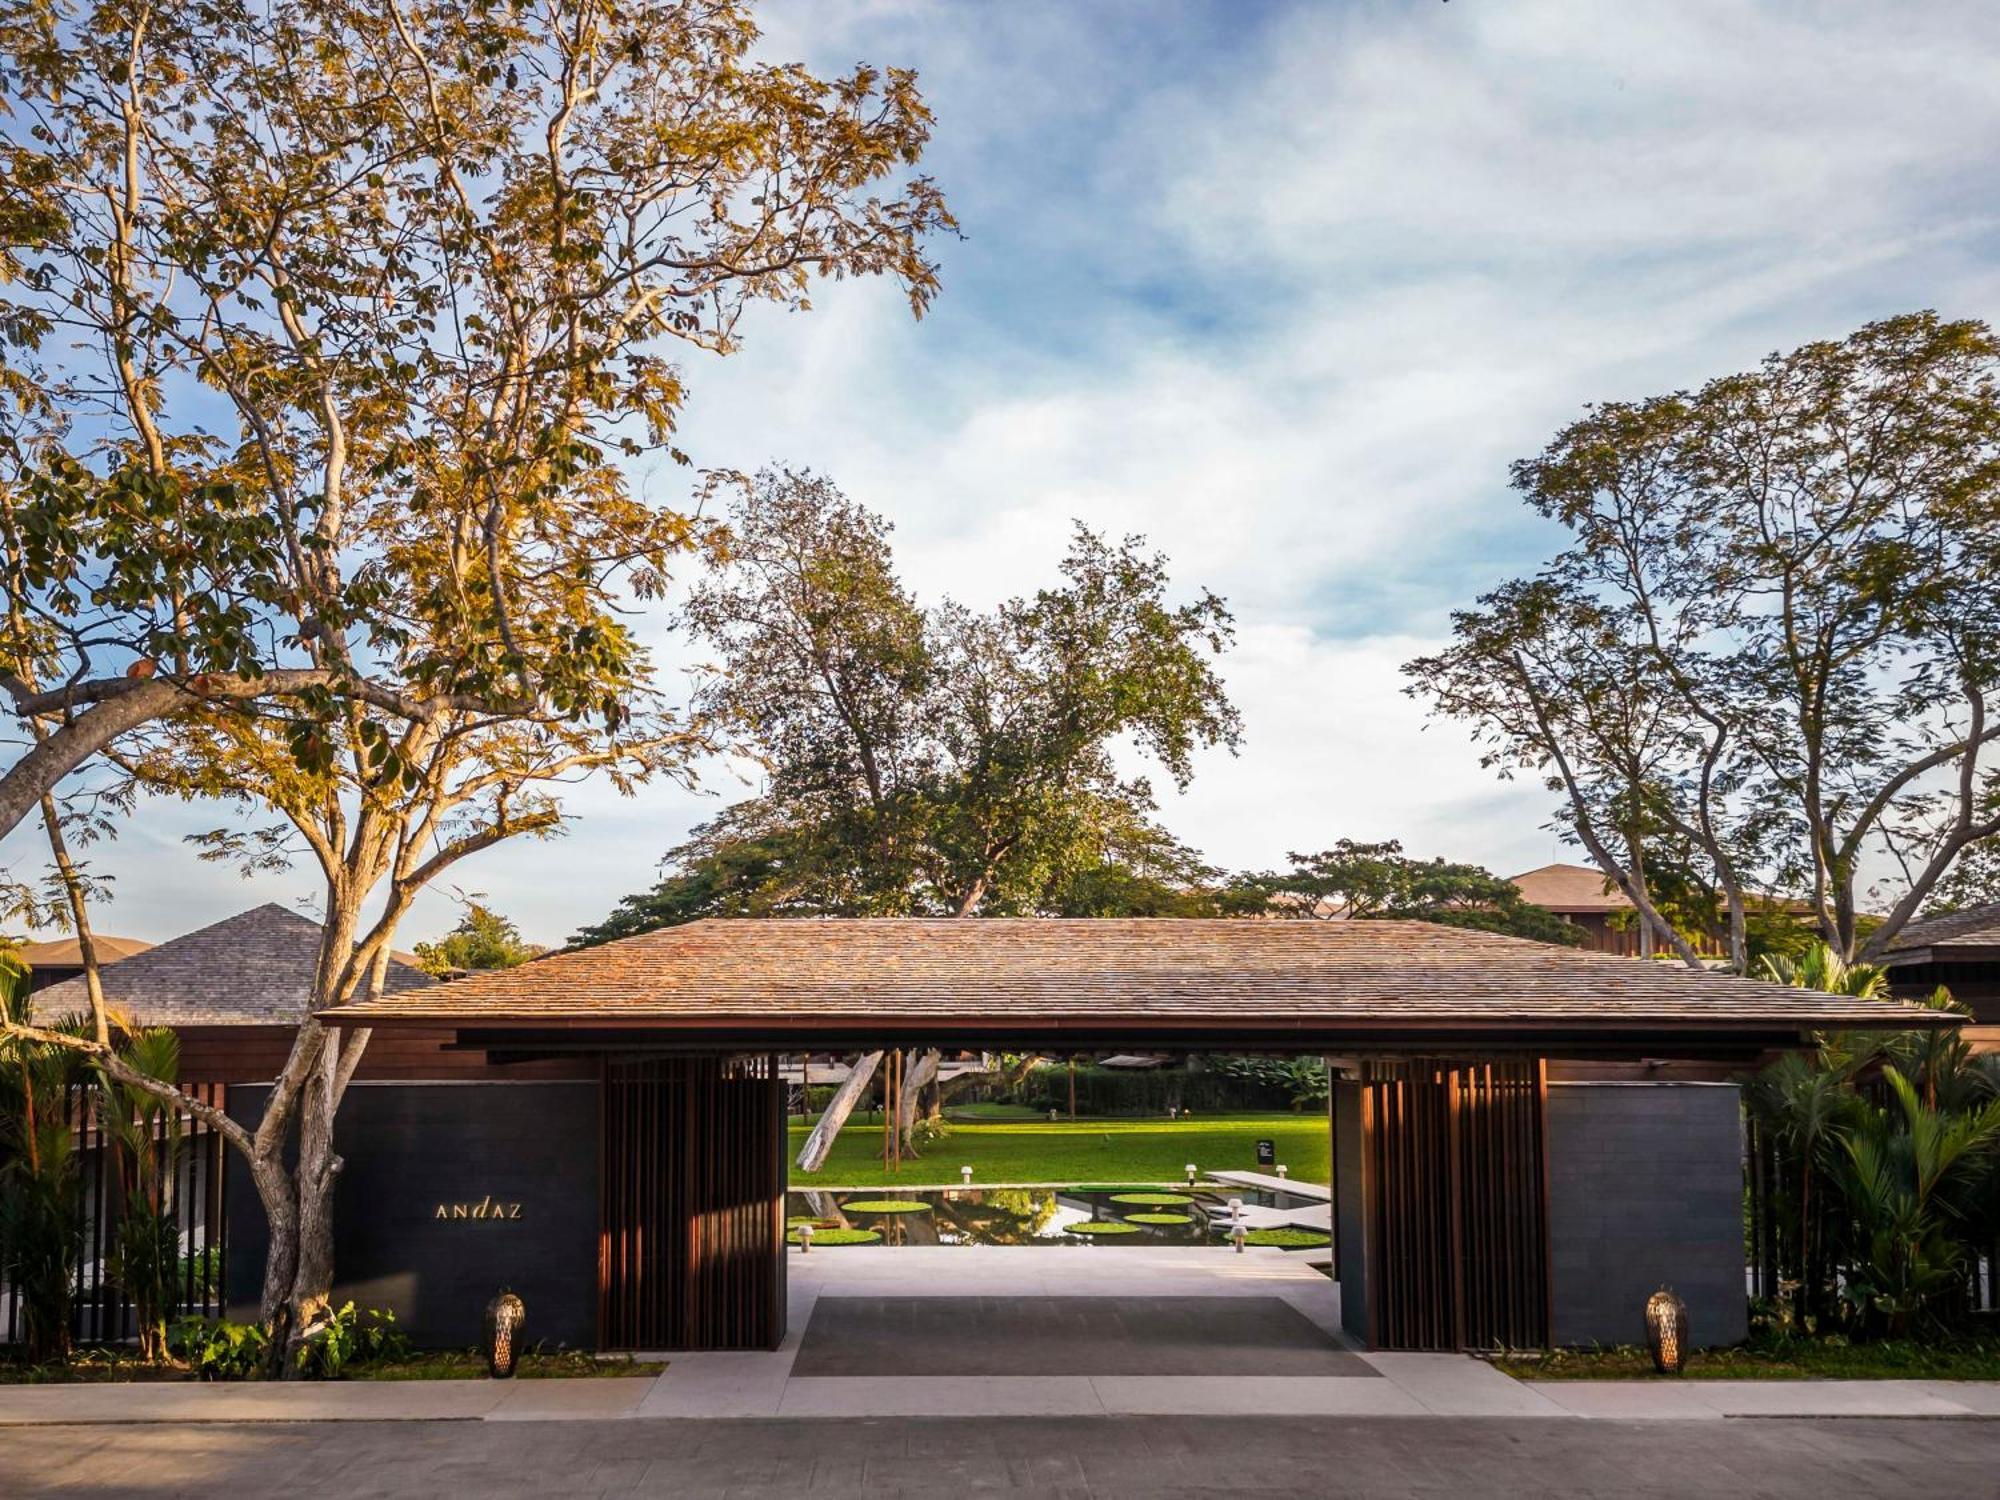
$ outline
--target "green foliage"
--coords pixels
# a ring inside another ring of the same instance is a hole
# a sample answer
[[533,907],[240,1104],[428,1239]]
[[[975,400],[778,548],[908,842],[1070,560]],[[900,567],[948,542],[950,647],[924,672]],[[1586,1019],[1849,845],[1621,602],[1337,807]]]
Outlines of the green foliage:
[[1305,1110],[1325,1106],[1330,1098],[1330,1079],[1324,1058],[1310,1056],[1283,1058],[1245,1055],[1207,1054],[1197,1059],[1203,1069],[1223,1077],[1250,1081],[1260,1086],[1284,1091],[1295,1109]]
[[[1104,1068],[1093,1064],[1078,1066],[1073,1074],[1078,1112],[1091,1116],[1165,1116],[1170,1109],[1187,1109],[1210,1114],[1283,1107],[1310,1093],[1311,1059],[1295,1073],[1288,1064],[1272,1059],[1244,1060],[1244,1067],[1205,1056],[1201,1068],[1167,1067],[1155,1069]],[[1042,1065],[1031,1070],[1014,1095],[1044,1117],[1051,1107],[1067,1115],[1072,1074],[1065,1065]]]
[[514,922],[483,905],[472,901],[457,926],[437,943],[418,943],[414,950],[421,969],[436,976],[455,970],[475,971],[510,968],[520,965],[546,951],[542,946],[523,941]]
[[265,1330],[257,1324],[240,1324],[217,1318],[185,1318],[170,1327],[167,1346],[172,1355],[190,1368],[198,1379],[206,1381],[228,1381],[254,1378],[262,1370],[269,1341]]
[[359,1312],[351,1300],[329,1315],[301,1346],[300,1372],[314,1379],[340,1379],[349,1368],[406,1359],[410,1353],[410,1342],[398,1327],[393,1311],[371,1309]]
[[[133,1303],[142,1355],[157,1360],[165,1357],[167,1325],[178,1309],[182,1286],[179,1238],[173,1195],[179,1188],[185,1141],[180,1112],[152,1092],[115,1080],[107,1070],[98,1069],[97,1114],[106,1139],[114,1144],[125,1206],[117,1225],[108,1266],[112,1278]],[[132,1071],[170,1086],[178,1079],[179,1037],[169,1027],[122,1031],[113,1038],[121,1062]]]
[[1479,866],[1405,856],[1399,841],[1367,843],[1343,839],[1331,848],[1314,853],[1289,853],[1290,871],[1240,877],[1229,894],[1232,909],[1305,919],[1392,918],[1479,929],[1566,945],[1582,940],[1574,926],[1524,899],[1516,886]]
[[[1986,705],[2000,672],[2000,531],[2000,344],[1985,323],[1921,311],[1767,357],[1757,368],[1642,401],[1596,403],[1512,474],[1529,506],[1567,531],[1567,546],[1533,575],[1506,582],[1454,616],[1451,646],[1405,665],[1411,692],[1470,727],[1498,775],[1531,777],[1560,799],[1558,825],[1644,892],[1654,871],[1678,875],[1683,913],[1707,912],[1741,972],[1755,957],[1733,918],[1769,891],[1814,891],[1813,926],[1847,958],[1879,955],[1969,846],[2000,833]],[[1863,871],[1888,859],[1909,876],[1877,928],[1862,921]]]
[[[935,185],[913,172],[933,125],[912,72],[864,66],[836,78],[757,55],[758,27],[739,3],[445,7],[182,5],[137,27],[63,0],[0,16],[0,106],[37,120],[6,143],[7,234],[0,262],[1,596],[17,604],[0,635],[7,684],[71,683],[86,707],[141,681],[161,686],[155,717],[251,696],[281,699],[279,734],[296,769],[321,775],[350,748],[386,783],[419,765],[384,725],[343,748],[359,714],[423,720],[449,695],[617,729],[650,671],[618,610],[664,590],[672,560],[709,539],[699,516],[654,503],[629,480],[645,457],[689,463],[674,443],[691,354],[732,352],[752,303],[803,309],[818,278],[890,277],[920,314],[939,286],[924,243],[953,224]],[[107,214],[99,185],[116,179],[127,196]]]
[[[1791,1290],[1782,1307],[1788,1329],[1806,1335],[1838,1326],[1853,1332],[1901,1337],[1921,1320],[1940,1328],[1958,1303],[1972,1246],[1990,1244],[2000,1222],[2000,1069],[1992,1058],[1977,1059],[1956,1032],[1938,1030],[1887,1035],[1859,1033],[1822,1035],[1812,1053],[1787,1053],[1747,1085],[1744,1102],[1776,1156],[1779,1170],[1771,1199],[1781,1278]],[[1771,964],[1769,974],[1803,985],[1810,979],[1844,994],[1881,994],[1884,976],[1868,965],[1848,965],[1824,944],[1794,964]],[[1953,1004],[1942,990],[1930,1002],[1943,1009]]]
[[1001,914],[1161,910],[1178,904],[1174,892],[1214,873],[1151,822],[1151,787],[1118,773],[1111,747],[1129,740],[1184,786],[1198,748],[1237,744],[1241,725],[1212,663],[1233,637],[1229,612],[1212,593],[1172,603],[1165,561],[1133,538],[1116,545],[1079,526],[1056,585],[981,615],[949,602],[925,611],[896,578],[885,523],[817,476],[780,471],[762,473],[731,512],[730,566],[692,596],[687,622],[722,658],[707,704],[769,767],[767,794],[733,809],[669,855],[667,879],[578,937],[592,942],[706,914]]
[[[84,1075],[78,1052],[58,1045],[0,1035],[0,1278],[19,1290],[24,1350],[33,1365],[66,1360],[71,1350],[70,1313],[84,1231],[81,1161],[69,1117],[71,1091]],[[3,996],[9,1021],[27,1021],[30,1003],[25,985],[16,983]],[[68,1017],[50,1029],[80,1033],[84,1023]]]

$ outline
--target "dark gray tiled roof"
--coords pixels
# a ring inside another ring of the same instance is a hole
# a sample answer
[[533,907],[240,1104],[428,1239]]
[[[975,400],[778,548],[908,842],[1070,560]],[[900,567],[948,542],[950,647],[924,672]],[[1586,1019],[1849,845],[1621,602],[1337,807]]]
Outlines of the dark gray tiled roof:
[[[306,1012],[322,934],[319,922],[269,902],[129,957],[100,973],[107,1003],[141,1025],[294,1025]],[[35,1015],[40,1021],[88,1009],[85,981],[80,976],[49,987],[35,996]],[[392,958],[385,983],[389,993],[435,983],[421,971]]]
[[1930,918],[1908,925],[1898,934],[1886,956],[1893,962],[1896,956],[1907,951],[1931,948],[2000,947],[2000,902]]

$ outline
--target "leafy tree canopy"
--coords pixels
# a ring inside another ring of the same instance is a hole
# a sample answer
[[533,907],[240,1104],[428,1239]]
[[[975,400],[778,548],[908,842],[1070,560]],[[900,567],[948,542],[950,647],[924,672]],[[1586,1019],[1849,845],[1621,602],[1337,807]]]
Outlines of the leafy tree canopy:
[[436,975],[455,970],[488,970],[516,967],[546,951],[542,946],[522,940],[514,921],[473,900],[457,925],[436,943],[417,943],[414,952],[423,970]]
[[706,708],[762,761],[770,780],[763,796],[728,812],[670,855],[668,879],[583,936],[593,939],[704,911],[973,915],[1172,907],[1209,871],[1153,823],[1150,784],[1120,772],[1112,746],[1128,741],[1185,785],[1198,749],[1238,743],[1239,722],[1212,664],[1231,639],[1230,614],[1212,593],[1172,603],[1165,561],[1134,539],[1116,545],[1079,526],[1056,584],[982,614],[951,602],[924,610],[895,577],[886,524],[818,476],[771,470],[743,493],[731,514],[727,566],[694,592],[686,613],[692,629],[721,655],[720,671],[703,695]]
[[[1412,692],[1473,729],[1500,775],[1534,774],[1562,799],[1560,821],[1686,963],[1701,959],[1651,898],[1652,852],[1675,844],[1716,900],[1736,968],[1750,966],[1748,915],[1758,892],[1801,890],[1810,898],[1820,934],[1848,958],[1881,953],[1969,847],[2000,832],[1992,747],[2000,732],[1991,703],[2000,667],[2000,345],[1986,324],[1923,312],[1873,323],[1840,340],[1816,342],[1690,391],[1592,408],[1512,476],[1531,506],[1569,531],[1569,545],[1534,576],[1506,583],[1455,617],[1452,645],[1406,665]],[[1860,906],[1865,861],[1899,870],[1882,923],[1870,930]]]
[[1523,898],[1517,886],[1481,867],[1439,859],[1421,860],[1405,855],[1398,840],[1370,843],[1344,839],[1317,853],[1290,853],[1290,870],[1239,878],[1228,893],[1227,904],[1237,911],[1306,919],[1407,919],[1492,931],[1554,943],[1576,944],[1582,936],[1571,924]]

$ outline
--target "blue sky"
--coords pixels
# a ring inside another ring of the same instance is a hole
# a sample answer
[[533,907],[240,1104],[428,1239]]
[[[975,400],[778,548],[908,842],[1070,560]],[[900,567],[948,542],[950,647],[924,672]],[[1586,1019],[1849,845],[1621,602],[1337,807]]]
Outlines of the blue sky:
[[[1918,306],[1991,319],[2000,282],[1993,143],[2000,135],[2000,13],[1980,4],[1580,3],[1167,3],[814,1],[766,6],[766,52],[832,70],[860,60],[917,67],[939,121],[927,168],[945,187],[966,239],[940,245],[944,294],[919,325],[891,287],[828,286],[809,315],[753,315],[740,356],[690,362],[684,445],[704,465],[810,465],[894,520],[902,570],[920,594],[985,605],[1050,578],[1073,520],[1150,537],[1184,580],[1225,594],[1240,624],[1226,674],[1247,721],[1242,755],[1209,757],[1166,821],[1221,864],[1262,867],[1340,837],[1387,838],[1509,872],[1561,856],[1542,791],[1493,781],[1461,734],[1401,696],[1397,664],[1440,640],[1451,608],[1545,556],[1552,538],[1506,489],[1506,469],[1592,400],[1639,397],[1749,365],[1764,353]],[[652,879],[658,854],[745,783],[715,766],[703,794],[578,789],[566,839],[487,854],[463,880],[552,943]],[[178,839],[215,816],[157,804],[92,859],[117,882],[103,927],[157,940],[260,900],[310,896],[307,872],[256,882],[196,861]],[[443,893],[418,908],[403,937],[429,937],[455,918]],[[0,847],[17,876],[39,862],[32,832]],[[661,499],[678,495],[684,472],[641,476]]]

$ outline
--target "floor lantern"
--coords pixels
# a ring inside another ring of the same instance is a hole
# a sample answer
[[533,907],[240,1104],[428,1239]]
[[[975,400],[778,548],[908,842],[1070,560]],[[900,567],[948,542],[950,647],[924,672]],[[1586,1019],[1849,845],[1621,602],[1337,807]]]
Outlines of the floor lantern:
[[973,1176],[973,1168],[968,1165],[960,1167],[962,1185],[969,1187],[971,1184]]
[[514,1376],[518,1350],[518,1333],[525,1319],[525,1307],[521,1299],[510,1291],[504,1290],[487,1304],[484,1316],[484,1331],[489,1375],[499,1380]]
[[1185,1163],[1185,1172],[1188,1186],[1192,1187],[1194,1185],[1198,1169],[1195,1163]]
[[1657,1371],[1664,1374],[1682,1374],[1687,1354],[1688,1332],[1688,1314],[1685,1302],[1671,1290],[1663,1287],[1648,1298],[1645,1309],[1645,1319],[1648,1347]]

